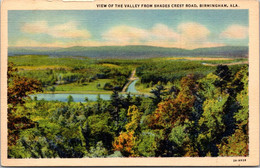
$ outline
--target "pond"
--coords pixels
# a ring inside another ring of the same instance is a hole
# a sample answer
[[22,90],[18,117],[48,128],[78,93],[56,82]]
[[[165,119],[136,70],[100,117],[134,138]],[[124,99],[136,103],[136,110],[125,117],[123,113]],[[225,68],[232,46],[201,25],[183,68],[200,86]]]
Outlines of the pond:
[[[88,98],[89,101],[96,101],[98,97],[98,94],[73,94],[65,93],[61,93],[59,94],[42,94],[30,95],[31,98],[34,99],[34,97],[37,97],[37,100],[41,100],[43,99],[47,101],[55,101],[55,100],[63,102],[67,102],[69,96],[71,95],[73,97],[73,101],[76,102],[85,102],[85,98]],[[129,85],[129,86],[126,92],[129,92],[134,94],[139,92],[135,89],[135,85],[138,80],[138,79],[134,81]],[[100,98],[102,98],[104,100],[110,100],[111,95],[109,94],[99,94]],[[122,94],[120,95],[126,96],[126,94]]]
[[[43,99],[47,101],[53,101],[57,100],[63,102],[67,102],[67,99],[70,94],[73,98],[74,102],[85,102],[85,98],[87,97],[89,101],[96,101],[98,97],[98,94],[73,94],[63,93],[61,94],[43,94],[31,95],[30,97],[32,98],[37,97],[38,100],[42,100]],[[101,99],[106,100],[110,100],[110,94],[99,94]]]

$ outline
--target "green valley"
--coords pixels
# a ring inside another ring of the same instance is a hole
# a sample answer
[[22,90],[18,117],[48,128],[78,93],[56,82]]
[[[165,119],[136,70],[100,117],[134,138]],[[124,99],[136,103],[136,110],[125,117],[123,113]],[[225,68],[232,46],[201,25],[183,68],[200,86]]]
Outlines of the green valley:
[[[8,154],[9,158],[57,158],[108,157],[141,157],[220,156],[247,156],[248,130],[248,58],[237,57],[187,56],[175,56],[138,59],[113,59],[109,58],[99,59],[82,56],[23,55],[8,57],[9,66],[8,73],[9,77],[8,84],[9,127]],[[40,93],[44,99],[36,97]],[[47,97],[53,97],[50,101]],[[131,86],[132,90],[127,90]]]

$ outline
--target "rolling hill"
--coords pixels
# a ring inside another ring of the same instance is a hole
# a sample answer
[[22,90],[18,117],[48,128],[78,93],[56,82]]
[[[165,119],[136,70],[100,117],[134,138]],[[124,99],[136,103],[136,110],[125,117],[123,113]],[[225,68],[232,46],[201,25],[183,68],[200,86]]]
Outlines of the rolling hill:
[[248,46],[226,46],[222,47],[202,48],[191,50],[176,48],[170,48],[147,46],[110,46],[92,47],[74,46],[76,47],[60,48],[49,48],[39,47],[35,48],[31,47],[8,47],[8,56],[23,55],[39,55],[62,56],[84,56],[92,58],[116,58],[125,59],[148,58],[161,57],[178,56],[187,56],[194,57],[198,56],[213,57],[248,57]]

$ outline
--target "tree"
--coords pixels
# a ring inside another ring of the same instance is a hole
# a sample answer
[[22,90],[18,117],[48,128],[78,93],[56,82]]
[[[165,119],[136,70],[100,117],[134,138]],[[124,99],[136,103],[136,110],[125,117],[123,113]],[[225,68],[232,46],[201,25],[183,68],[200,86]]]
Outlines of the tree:
[[89,157],[94,157],[92,158],[97,157],[104,157],[108,155],[108,151],[107,150],[103,145],[102,141],[101,141],[97,142],[97,143],[95,147],[93,146],[91,146],[89,151],[87,155]]
[[[237,79],[240,79],[241,82],[239,87],[243,87],[239,90],[242,90],[236,95],[236,99],[239,105],[239,109],[235,114],[234,118],[236,119],[236,124],[242,128],[243,127],[247,128],[248,126],[249,108],[249,103],[248,86],[248,67],[243,67],[236,75]],[[244,130],[247,131],[249,130]]]
[[135,135],[134,137],[134,132],[132,131],[128,132],[121,132],[119,136],[115,138],[115,141],[113,143],[113,148],[115,151],[119,151],[123,154],[122,155],[127,157],[131,156],[135,156],[135,150],[133,149],[135,145],[136,139]]
[[95,115],[95,114],[88,117],[82,127],[82,132],[86,141],[86,145],[87,149],[90,149],[91,146],[95,146],[99,141],[102,141],[102,143],[106,149],[111,149],[112,145],[112,142],[114,138],[114,133],[111,124],[112,119],[109,113],[101,113],[103,114]]
[[126,132],[121,132],[120,135],[116,138],[115,139],[113,143],[113,147],[115,151],[119,151],[125,156],[138,156],[138,153],[136,152],[137,140],[137,136],[140,131],[139,125],[142,114],[142,113],[139,112],[137,107],[134,105],[129,107],[127,115],[128,116],[130,120],[129,121],[126,125],[125,128],[126,128]]
[[110,112],[111,112],[111,115],[116,123],[116,126],[119,119],[119,113],[120,109],[122,106],[122,98],[119,94],[118,91],[114,90],[111,96],[111,104],[113,107]]
[[116,77],[113,82],[113,84],[117,86],[121,89],[123,88],[123,87],[127,82],[128,81],[126,77],[124,76],[116,76]]
[[127,125],[125,126],[127,131],[135,131],[135,132],[139,130],[140,129],[139,126],[140,120],[143,113],[139,111],[137,107],[134,105],[132,106],[130,106],[128,110],[127,116],[129,117],[129,123],[125,124]]
[[85,97],[84,100],[86,102],[90,101],[89,100],[88,97]]
[[50,89],[51,92],[54,93],[56,89],[55,86],[52,86]]
[[[203,112],[201,117],[199,120],[199,126],[201,129],[200,133],[198,137],[198,142],[200,145],[200,155],[205,156],[209,154],[212,156],[217,156],[218,152],[216,145],[221,139],[226,129],[226,126],[224,121],[225,117],[225,106],[228,100],[229,96],[227,93],[220,91],[224,89],[220,87],[224,85],[216,87],[215,85],[216,81],[221,81],[219,77],[218,76],[211,73],[204,78],[200,81],[201,89],[201,93],[204,97],[203,108]],[[223,81],[222,82],[226,83],[227,82]]]
[[197,94],[198,86],[193,75],[189,75],[181,79],[181,85],[180,90],[176,98],[169,98],[159,103],[157,108],[154,113],[148,116],[148,125],[150,129],[156,130],[160,130],[162,131],[161,135],[162,137],[160,141],[160,145],[159,147],[160,151],[158,151],[157,155],[162,156],[166,156],[168,157],[176,155],[179,152],[174,149],[179,146],[170,137],[171,134],[171,137],[177,136],[181,136],[176,134],[179,133],[173,130],[179,127],[181,127],[188,123],[189,124],[185,130],[185,135],[188,136],[189,141],[181,146],[182,150],[183,151],[181,155],[197,155],[195,149],[190,142],[192,141],[192,135],[188,133],[193,130],[192,119],[192,115],[195,110],[194,106],[197,99],[196,94]]
[[105,83],[103,88],[105,89],[103,90],[112,90],[113,89],[113,85],[111,83],[107,82],[108,83]]
[[155,106],[160,102],[161,102],[163,98],[161,97],[165,94],[165,90],[166,90],[163,85],[159,84],[161,85],[157,85],[156,88],[151,90],[151,93],[155,96],[153,97],[149,97],[152,99]]
[[195,95],[194,95],[198,87],[193,76],[188,76],[181,79],[181,88],[176,98],[174,99],[170,98],[163,101],[159,103],[157,108],[155,112],[151,116],[150,124],[149,124],[151,128],[172,128],[175,123],[180,121],[182,125],[186,119],[189,119],[193,110],[194,103],[196,99]]
[[226,88],[227,84],[227,83],[231,81],[231,76],[232,74],[227,65],[218,65],[216,71],[213,73],[219,77],[218,80],[216,80],[214,84],[218,87],[222,88],[221,89],[221,91]]
[[148,130],[143,130],[140,135],[139,135],[137,144],[138,146],[138,154],[139,152],[140,156],[151,157],[158,157],[158,151],[161,151],[160,147],[160,143],[162,139],[163,136],[161,135],[162,131],[151,130],[147,129]]
[[42,135],[42,131],[37,128],[33,128],[31,129],[27,129],[21,132],[20,134],[20,138],[17,140],[16,145],[10,146],[8,148],[8,157],[13,158],[53,158],[58,156],[57,152],[51,149],[50,145],[47,138],[43,136]]
[[225,137],[223,138],[221,143],[217,145],[219,150],[219,156],[248,156],[249,154],[249,146],[248,144],[249,140],[248,135],[243,132],[244,131],[240,129],[236,129],[235,133],[228,137]]
[[195,148],[194,141],[190,138],[191,136],[189,130],[190,125],[188,124],[181,125],[175,124],[178,125],[174,127],[169,135],[169,139],[173,144],[174,148],[173,149],[173,156],[183,156],[190,157],[199,156],[198,153],[197,149]]
[[236,128],[233,134],[229,136],[225,137],[222,138],[221,142],[217,145],[219,150],[219,155],[222,156],[248,156],[249,153],[248,148],[249,139],[248,136],[248,128],[249,106],[248,85],[248,67],[242,67],[240,71],[236,73],[233,83],[238,84],[238,85],[233,87],[234,91],[233,94],[236,95],[236,102],[239,106],[238,110],[234,113],[235,124]]
[[97,90],[98,89],[102,86],[101,85],[99,82],[96,86]]
[[73,98],[70,94],[67,98],[67,100],[68,104],[69,104],[75,100]]
[[8,63],[8,75],[7,73],[8,81],[8,145],[10,146],[16,144],[16,140],[19,138],[19,134],[21,130],[27,129],[30,128],[35,127],[36,123],[29,119],[25,116],[16,116],[14,112],[16,111],[16,107],[19,105],[23,105],[25,102],[25,98],[32,94],[36,92],[40,92],[42,91],[42,87],[41,83],[37,80],[19,76],[17,73],[17,68],[14,68],[14,64],[12,63]]
[[17,74],[17,68],[12,67],[14,66],[13,63],[9,63],[8,66],[8,104],[10,109],[12,109],[18,105],[23,105],[25,102],[25,98],[29,96],[28,95],[32,94],[36,92],[41,92],[42,90],[42,86],[40,82],[34,79],[26,78],[27,77],[22,77]]

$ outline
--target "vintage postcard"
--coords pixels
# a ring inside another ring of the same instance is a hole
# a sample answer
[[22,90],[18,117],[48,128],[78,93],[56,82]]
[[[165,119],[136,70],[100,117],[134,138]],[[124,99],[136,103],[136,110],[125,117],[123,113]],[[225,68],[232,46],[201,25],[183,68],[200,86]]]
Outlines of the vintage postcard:
[[255,0],[209,1],[188,1],[152,0],[134,1],[113,0],[107,1],[99,0],[80,2],[69,1],[25,0],[3,0],[1,8],[1,165],[6,166],[254,166],[259,165],[259,2]]

